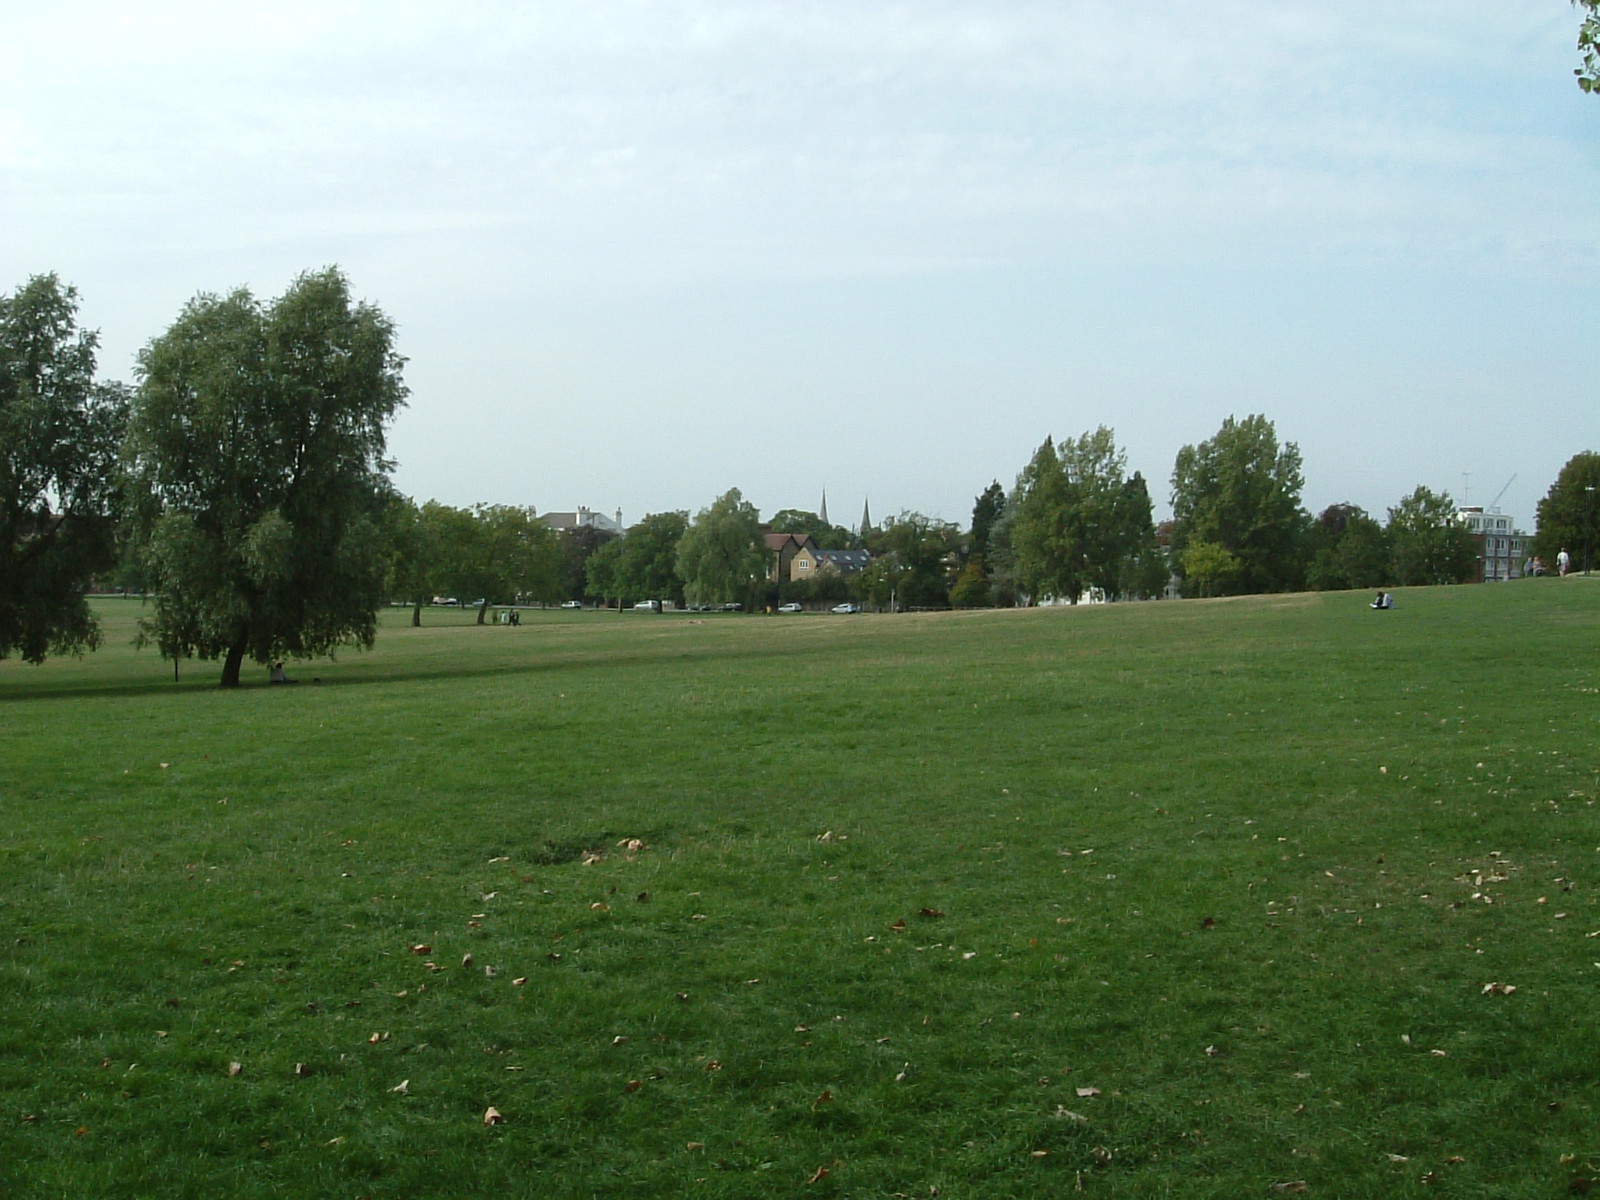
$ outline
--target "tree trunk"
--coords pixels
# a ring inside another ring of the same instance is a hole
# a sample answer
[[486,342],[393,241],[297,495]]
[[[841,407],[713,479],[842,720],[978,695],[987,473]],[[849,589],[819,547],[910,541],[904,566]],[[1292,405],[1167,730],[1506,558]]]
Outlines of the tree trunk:
[[421,622],[420,616],[422,605],[420,600],[414,603],[411,621],[412,627],[421,627]]
[[246,641],[241,638],[230,647],[225,660],[220,685],[225,688],[236,688],[240,686],[240,672],[246,648]]
[[485,618],[488,602],[486,598],[479,608],[477,616],[476,624],[481,625],[485,624]]

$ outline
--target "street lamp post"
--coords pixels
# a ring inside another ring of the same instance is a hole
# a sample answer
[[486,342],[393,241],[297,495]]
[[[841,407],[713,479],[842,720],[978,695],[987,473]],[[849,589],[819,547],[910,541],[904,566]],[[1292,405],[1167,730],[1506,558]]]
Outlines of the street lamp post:
[[1590,573],[1591,551],[1593,537],[1594,515],[1594,499],[1596,489],[1594,485],[1585,485],[1586,499],[1584,573],[1587,577]]

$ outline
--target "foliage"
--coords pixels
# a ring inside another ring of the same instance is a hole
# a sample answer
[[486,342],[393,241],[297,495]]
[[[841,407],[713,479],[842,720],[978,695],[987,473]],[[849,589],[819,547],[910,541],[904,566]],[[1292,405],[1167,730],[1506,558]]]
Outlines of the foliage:
[[605,544],[590,557],[586,566],[586,577],[592,593],[618,603],[631,599],[658,599],[682,603],[682,581],[676,571],[678,544],[688,529],[688,514],[680,509],[663,513],[650,514],[630,528],[622,537]]
[[977,559],[981,562],[987,560],[990,540],[994,526],[1005,510],[1007,499],[1004,491],[998,481],[993,481],[979,496],[975,497],[966,549],[967,560]]
[[1476,544],[1469,530],[1457,519],[1455,505],[1448,493],[1436,494],[1424,486],[1420,486],[1390,509],[1387,532],[1391,550],[1391,577],[1402,585],[1434,585],[1469,582],[1475,577],[1477,566]]
[[586,525],[564,530],[559,534],[562,559],[560,592],[565,599],[585,599],[598,598],[599,594],[588,585],[587,566],[590,559],[600,548],[620,537],[617,533],[591,525]]
[[699,513],[678,542],[676,554],[676,572],[683,582],[685,600],[694,603],[750,602],[753,588],[766,576],[769,555],[762,537],[757,509],[744,499],[737,488],[732,488]]
[[1586,14],[1579,29],[1578,42],[1582,65],[1573,72],[1582,91],[1590,93],[1600,92],[1600,0],[1573,0],[1574,6],[1584,10]]
[[953,607],[965,609],[989,607],[992,603],[992,589],[984,570],[982,557],[972,557],[963,567],[950,591],[950,602]]
[[1182,553],[1181,563],[1184,576],[1192,585],[1198,595],[1204,597],[1226,594],[1243,569],[1239,558],[1218,542],[1190,542]]
[[1172,479],[1174,523],[1173,549],[1187,577],[1187,548],[1195,542],[1217,543],[1237,560],[1238,568],[1224,579],[1212,575],[1210,584],[1238,593],[1292,590],[1302,583],[1302,545],[1308,519],[1299,504],[1303,481],[1299,449],[1293,442],[1279,445],[1273,424],[1262,415],[1251,415],[1239,422],[1230,416],[1211,440],[1179,450]]
[[384,496],[380,516],[384,561],[384,585],[387,596],[404,600],[412,605],[412,626],[421,626],[421,612],[442,584],[442,563],[444,542],[434,516],[441,507],[432,501],[420,508],[409,498],[391,491]]
[[818,514],[806,510],[784,509],[774,513],[767,525],[771,532],[793,534],[797,536],[810,535],[819,549],[837,550],[850,548],[853,540],[849,530],[842,527],[826,523]]
[[94,384],[96,334],[77,327],[77,291],[62,287],[54,274],[31,278],[9,297],[0,297],[0,660],[14,653],[35,664],[52,652],[78,654],[99,644],[99,633],[83,593],[93,578],[116,562],[113,507],[116,456],[126,418],[127,394],[120,386]]
[[1335,504],[1322,511],[1311,530],[1307,586],[1314,590],[1336,590],[1375,588],[1389,584],[1391,577],[1391,553],[1388,536],[1383,527],[1358,506],[1351,504]]
[[1154,545],[1151,504],[1142,475],[1126,476],[1126,455],[1117,447],[1111,431],[1103,426],[1056,446],[1047,438],[1018,480],[1012,496],[1013,515],[1007,533],[1017,582],[1038,599],[1051,595],[1074,602],[1089,587],[1100,588],[1108,598],[1115,598],[1124,588],[1134,564]]
[[1600,549],[1600,454],[1586,450],[1573,456],[1563,467],[1544,498],[1538,502],[1534,551],[1553,571],[1557,552],[1565,547],[1576,565],[1587,570]]
[[332,268],[300,276],[282,296],[265,307],[242,288],[225,297],[202,294],[187,304],[171,328],[140,351],[138,388],[126,447],[136,534],[157,599],[144,635],[166,655],[224,659],[222,684],[237,687],[241,661],[320,655],[346,643],[371,646],[385,567],[379,526],[386,494],[385,428],[405,396],[390,318],[368,303],[353,304],[344,275]]
[[950,573],[959,555],[960,532],[953,524],[912,511],[905,511],[886,522],[879,534],[881,551],[863,573],[863,587],[878,607],[911,608],[943,608],[949,604]]

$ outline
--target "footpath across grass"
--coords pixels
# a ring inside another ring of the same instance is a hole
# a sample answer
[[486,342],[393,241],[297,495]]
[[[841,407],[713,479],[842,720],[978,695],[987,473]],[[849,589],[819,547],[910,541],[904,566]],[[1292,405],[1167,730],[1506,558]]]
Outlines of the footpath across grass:
[[552,612],[482,629],[436,611],[418,631],[392,612],[374,651],[292,668],[300,685],[219,691],[216,664],[170,665],[128,648],[137,602],[102,603],[108,646],[82,661],[0,665],[0,1195],[53,1196],[1062,1196],[1559,1196],[1600,1181],[1600,827],[1600,578],[1401,592],[1391,613],[1351,593],[1021,612],[782,618]]

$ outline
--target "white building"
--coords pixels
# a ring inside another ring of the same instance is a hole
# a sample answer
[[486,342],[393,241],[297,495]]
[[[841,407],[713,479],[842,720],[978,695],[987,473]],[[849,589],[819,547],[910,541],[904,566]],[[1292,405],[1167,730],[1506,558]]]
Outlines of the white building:
[[620,509],[616,510],[614,518],[581,506],[574,512],[546,512],[539,519],[558,532],[575,529],[592,528],[611,533],[620,534],[624,532],[622,524],[622,513]]
[[1478,582],[1521,578],[1528,553],[1529,535],[1516,530],[1514,519],[1492,508],[1487,511],[1481,507],[1459,507],[1456,516],[1473,535],[1478,551]]

